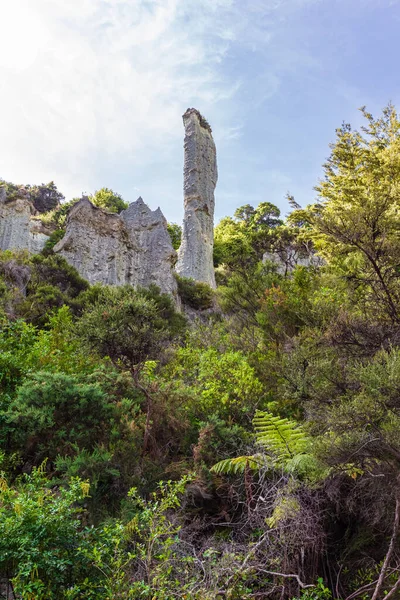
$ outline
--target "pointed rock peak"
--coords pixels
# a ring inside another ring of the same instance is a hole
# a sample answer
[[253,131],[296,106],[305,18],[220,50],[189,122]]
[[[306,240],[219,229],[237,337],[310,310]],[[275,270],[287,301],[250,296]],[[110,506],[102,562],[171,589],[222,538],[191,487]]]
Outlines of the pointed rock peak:
[[193,108],[188,108],[184,114],[183,116],[183,120],[184,122],[194,116],[198,121],[201,127],[202,127],[211,133],[213,131],[212,130],[208,122],[201,114],[197,109]]
[[119,215],[123,218],[133,218],[138,215],[148,215],[152,213],[151,209],[148,206],[143,200],[141,196],[137,200],[129,204],[128,208],[122,211]]
[[163,212],[162,212],[160,207],[158,207],[154,212],[154,216],[159,217],[161,219],[165,219],[164,214],[163,216]]
[[151,218],[152,221],[159,221],[164,222],[165,218],[160,208],[158,208],[153,212],[141,197],[138,198],[138,199],[130,204],[127,209],[121,212],[120,216],[125,220],[130,220],[147,218]]
[[69,210],[69,214],[74,213],[75,213],[86,208],[88,208],[97,209],[89,199],[88,196],[82,196]]

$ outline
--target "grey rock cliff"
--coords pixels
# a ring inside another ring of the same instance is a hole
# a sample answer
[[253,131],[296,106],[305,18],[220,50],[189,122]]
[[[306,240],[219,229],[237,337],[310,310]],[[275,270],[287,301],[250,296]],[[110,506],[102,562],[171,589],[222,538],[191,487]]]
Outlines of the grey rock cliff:
[[28,194],[24,195],[22,190],[18,197],[7,198],[5,187],[0,187],[0,250],[27,250],[32,253],[37,253],[41,251],[49,237],[51,231],[42,224],[32,203],[30,202]]
[[176,270],[179,275],[209,284],[212,288],[216,288],[213,261],[213,237],[214,207],[215,203],[214,192],[218,177],[216,157],[216,150],[210,126],[198,111],[192,108],[187,110],[183,116],[185,130],[184,151],[184,217],[181,247],[178,252],[178,259]]
[[67,220],[65,237],[54,247],[54,252],[60,253],[85,278],[91,283],[102,283],[112,285],[122,285],[127,284],[146,287],[153,283],[159,286],[163,292],[176,295],[177,285],[173,273],[173,266],[176,260],[176,253],[173,248],[168,234],[166,221],[160,210],[151,211],[140,197],[119,215],[106,212],[94,206],[87,198],[82,198],[71,210]]

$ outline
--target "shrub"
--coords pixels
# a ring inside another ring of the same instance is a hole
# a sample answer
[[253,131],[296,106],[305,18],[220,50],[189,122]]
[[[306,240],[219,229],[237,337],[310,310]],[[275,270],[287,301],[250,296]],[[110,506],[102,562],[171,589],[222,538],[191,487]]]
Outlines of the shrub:
[[183,303],[196,310],[205,310],[210,308],[213,306],[214,294],[213,290],[206,283],[198,282],[190,278],[183,277],[176,275],[178,286],[178,292]]
[[113,213],[119,213],[123,210],[128,209],[128,203],[124,201],[121,195],[108,188],[104,187],[94,193],[93,195],[89,196],[89,200],[96,206],[107,210]]
[[43,256],[47,256],[53,253],[53,249],[56,244],[64,237],[65,233],[65,229],[61,228],[54,231],[46,242],[42,251]]
[[182,231],[182,227],[179,225],[175,223],[169,223],[167,224],[167,228],[171,241],[172,245],[175,250],[178,250],[181,244]]
[[86,376],[67,375],[60,373],[39,372],[27,379],[19,388],[6,413],[7,421],[14,426],[13,439],[16,447],[22,450],[26,459],[38,464],[47,456],[54,461],[58,454],[67,452],[75,445],[80,448],[94,449],[98,444],[107,439],[115,411],[112,400],[97,381],[92,383]]

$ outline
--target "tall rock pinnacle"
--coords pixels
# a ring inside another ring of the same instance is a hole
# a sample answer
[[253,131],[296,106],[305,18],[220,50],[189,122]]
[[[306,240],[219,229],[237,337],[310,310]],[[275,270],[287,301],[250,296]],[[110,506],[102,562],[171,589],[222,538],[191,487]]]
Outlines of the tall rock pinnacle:
[[182,117],[185,129],[184,152],[184,215],[182,241],[178,254],[178,261],[175,269],[179,275],[191,278],[197,281],[204,282],[216,288],[213,263],[213,227],[215,199],[214,194],[218,176],[216,158],[216,150],[210,126],[201,114],[195,108],[189,108]]

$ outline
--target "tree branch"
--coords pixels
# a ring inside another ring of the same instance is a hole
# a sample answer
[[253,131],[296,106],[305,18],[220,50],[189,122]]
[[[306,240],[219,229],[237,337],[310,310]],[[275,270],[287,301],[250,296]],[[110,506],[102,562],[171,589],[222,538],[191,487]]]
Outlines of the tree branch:
[[[392,534],[388,550],[382,566],[376,587],[373,595],[371,600],[377,600],[382,586],[385,578],[386,572],[390,562],[395,547],[397,535],[398,534],[400,519],[400,493],[398,489],[397,491],[394,522],[393,525]],[[392,591],[400,585],[399,580],[398,581],[392,590]],[[391,596],[386,595],[386,599]]]

